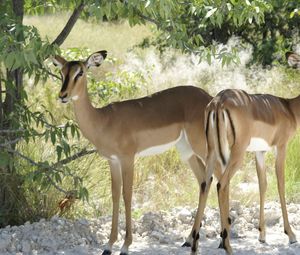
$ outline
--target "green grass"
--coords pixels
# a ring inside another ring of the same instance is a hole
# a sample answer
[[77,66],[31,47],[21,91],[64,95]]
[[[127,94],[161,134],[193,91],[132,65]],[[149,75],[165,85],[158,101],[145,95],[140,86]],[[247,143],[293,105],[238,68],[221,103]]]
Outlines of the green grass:
[[[144,38],[151,35],[151,30],[150,26],[140,26],[130,27],[127,22],[114,22],[116,23],[101,22],[100,24],[87,22],[82,20],[78,20],[75,25],[70,34],[62,45],[63,50],[64,49],[76,47],[89,48],[92,52],[104,49],[108,51],[110,57],[123,58],[128,50],[137,44],[141,43]],[[51,41],[53,41],[63,28],[68,19],[70,14],[59,14],[55,15],[35,16],[26,16],[23,22],[27,25],[32,25],[38,28],[43,38],[47,38]]]
[[[190,65],[189,57],[182,57],[178,53],[160,58],[150,59],[154,56],[145,51],[138,49],[132,62],[141,61],[136,67],[129,61],[127,53],[146,36],[151,35],[151,27],[139,26],[132,28],[125,22],[96,24],[79,21],[62,47],[64,49],[71,47],[86,47],[94,51],[101,49],[108,50],[110,58],[116,58],[116,61],[106,61],[100,69],[94,69],[91,76],[102,83],[91,83],[89,89],[92,94],[94,105],[100,106],[108,102],[141,96],[157,90],[186,83],[191,83],[205,88],[213,94],[220,88],[215,85],[220,80],[230,88],[231,84],[223,80],[227,74],[232,74],[235,70],[228,69],[208,68],[209,72]],[[178,154],[174,149],[161,155],[136,160],[134,180],[133,215],[138,218],[144,211],[155,210],[167,210],[176,206],[197,206],[199,190],[197,182],[191,170],[179,160]],[[69,217],[97,217],[111,213],[110,173],[106,160],[95,154],[73,162],[68,166],[83,176],[90,195],[90,203],[79,202],[74,205],[73,210],[69,213]],[[298,84],[300,74],[292,70],[279,67],[270,70],[252,70],[244,69],[238,70],[246,76],[249,90],[260,92],[276,94],[280,96],[293,96],[300,92]],[[42,103],[52,112],[59,124],[64,123],[64,115],[74,120],[74,115],[71,105],[63,106],[57,102],[57,95],[61,84],[50,80],[44,84],[40,84],[36,87],[28,86],[29,98],[33,108],[39,110]],[[258,187],[254,192],[243,194],[237,185],[242,182],[257,182],[254,158],[252,154],[247,154],[243,167],[232,180],[230,198],[236,200],[240,200],[244,203],[249,204],[259,200]],[[288,200],[293,201],[299,201],[300,161],[299,156],[299,134],[289,145],[286,173],[286,181]],[[68,17],[66,14],[51,16],[25,17],[25,23],[36,26],[43,36],[53,40],[63,27]],[[42,142],[38,144],[29,144],[23,151],[37,159],[55,160],[52,146]],[[276,199],[277,195],[276,181],[274,177],[274,159],[268,155],[267,166],[269,185],[267,193],[269,199]],[[99,88],[103,85],[115,87],[119,78],[121,84],[117,92],[110,91],[106,96],[105,100],[100,100]],[[56,202],[63,196],[53,190],[48,194],[49,204],[49,212],[53,212]],[[217,206],[217,195],[214,181],[209,198],[209,205]],[[79,141],[71,141],[80,145],[89,145],[88,141],[81,137]],[[124,72],[122,66],[125,62],[130,71]],[[68,188],[69,183],[65,180],[64,185]],[[33,196],[32,201],[41,199]],[[135,82],[138,89],[132,88]],[[161,65],[162,69],[155,69]],[[174,65],[175,69],[168,69]],[[136,74],[143,71],[142,75]]]

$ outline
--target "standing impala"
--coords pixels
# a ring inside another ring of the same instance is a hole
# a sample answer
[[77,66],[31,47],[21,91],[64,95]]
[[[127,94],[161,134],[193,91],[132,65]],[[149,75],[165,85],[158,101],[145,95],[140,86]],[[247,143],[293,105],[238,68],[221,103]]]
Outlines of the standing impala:
[[[300,96],[290,99],[281,98],[266,94],[248,94],[242,90],[229,89],[220,92],[208,105],[205,112],[206,134],[208,148],[208,152],[206,164],[206,182],[209,180],[214,172],[218,180],[217,186],[221,220],[221,234],[222,240],[220,247],[224,248],[229,255],[233,252],[229,242],[230,226],[231,221],[229,217],[229,188],[230,180],[241,165],[246,151],[254,151],[256,156],[257,170],[259,179],[260,199],[260,214],[259,229],[260,233],[259,240],[265,242],[264,204],[266,187],[266,177],[264,157],[264,153],[274,147],[276,152],[276,162],[275,167],[279,194],[284,222],[284,232],[288,235],[290,244],[296,242],[296,238],[289,224],[285,200],[284,165],[285,161],[287,144],[289,140],[295,133],[300,124]],[[192,254],[196,253],[198,243],[194,237]],[[216,160],[221,164],[221,168],[214,170]],[[195,229],[200,229],[200,219],[198,219]],[[208,192],[209,188],[206,188],[204,193]]]
[[[119,204],[122,182],[123,184],[123,196],[125,205],[126,223],[126,231],[125,240],[121,250],[122,255],[128,254],[128,247],[132,242],[131,211],[133,172],[134,160],[136,156],[144,156],[158,154],[175,145],[180,153],[183,160],[188,162],[200,185],[205,179],[205,167],[203,161],[206,156],[206,147],[204,127],[204,109],[212,98],[202,89],[190,86],[182,86],[168,89],[144,98],[113,103],[102,108],[95,109],[90,102],[87,90],[87,80],[86,73],[88,68],[92,66],[99,66],[106,57],[107,51],[99,51],[88,57],[86,61],[67,61],[58,55],[54,57],[54,64],[61,68],[63,82],[59,97],[64,104],[73,99],[75,115],[82,133],[90,141],[95,145],[99,153],[108,160],[111,171],[113,210],[111,234],[103,255],[112,254],[112,246],[117,239],[118,231],[118,224]],[[186,243],[191,243],[192,237],[196,233],[194,226]],[[199,199],[199,204],[205,204],[207,197],[202,195]]]

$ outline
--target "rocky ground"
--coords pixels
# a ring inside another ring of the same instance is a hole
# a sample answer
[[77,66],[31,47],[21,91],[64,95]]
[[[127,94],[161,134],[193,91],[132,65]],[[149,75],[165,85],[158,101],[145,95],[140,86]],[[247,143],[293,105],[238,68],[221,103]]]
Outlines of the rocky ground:
[[[0,230],[0,255],[30,255],[41,254],[50,255],[54,254],[81,255],[92,255],[101,253],[110,231],[110,217],[103,217],[99,219],[89,220],[81,219],[73,221],[58,217],[54,217],[50,220],[43,220],[33,223],[27,223],[21,226],[6,227]],[[267,232],[267,241],[264,245],[258,242],[258,222],[259,208],[256,204],[252,207],[243,207],[237,202],[233,201],[231,210],[232,224],[232,245],[235,254],[284,254],[289,255],[300,254],[300,243],[289,245],[287,236],[283,232],[280,204],[273,202],[265,205]],[[169,212],[150,212],[145,214],[138,220],[134,222],[134,241],[130,248],[131,254],[164,255],[170,254],[175,255],[190,254],[190,249],[180,247],[191,228],[195,211],[188,208],[175,208]],[[200,254],[226,254],[223,250],[217,249],[219,242],[219,214],[217,209],[207,208],[200,237]],[[300,204],[289,204],[288,208],[290,221],[297,236],[300,241]],[[119,254],[122,237],[124,237],[124,223],[121,219],[119,241],[114,247],[115,254]]]

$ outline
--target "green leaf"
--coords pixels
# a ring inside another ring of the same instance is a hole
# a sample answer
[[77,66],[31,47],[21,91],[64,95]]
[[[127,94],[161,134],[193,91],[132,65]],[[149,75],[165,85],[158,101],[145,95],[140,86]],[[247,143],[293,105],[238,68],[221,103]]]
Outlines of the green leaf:
[[61,146],[57,145],[56,147],[56,151],[58,159],[58,162],[61,158],[61,157],[63,149]]
[[56,143],[56,135],[52,130],[51,132],[51,141],[53,145]]
[[205,18],[209,18],[210,17],[216,12],[218,8],[214,8],[210,10],[209,10],[206,15]]
[[57,171],[54,176],[55,178],[55,180],[56,182],[61,184],[62,182],[62,180],[60,175]]

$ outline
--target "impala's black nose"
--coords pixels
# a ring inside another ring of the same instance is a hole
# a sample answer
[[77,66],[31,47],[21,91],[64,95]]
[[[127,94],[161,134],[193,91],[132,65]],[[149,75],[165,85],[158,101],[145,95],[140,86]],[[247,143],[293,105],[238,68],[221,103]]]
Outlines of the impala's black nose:
[[67,93],[61,92],[59,93],[59,97],[61,101],[61,102],[65,103],[69,100],[66,100],[66,99],[68,95]]

